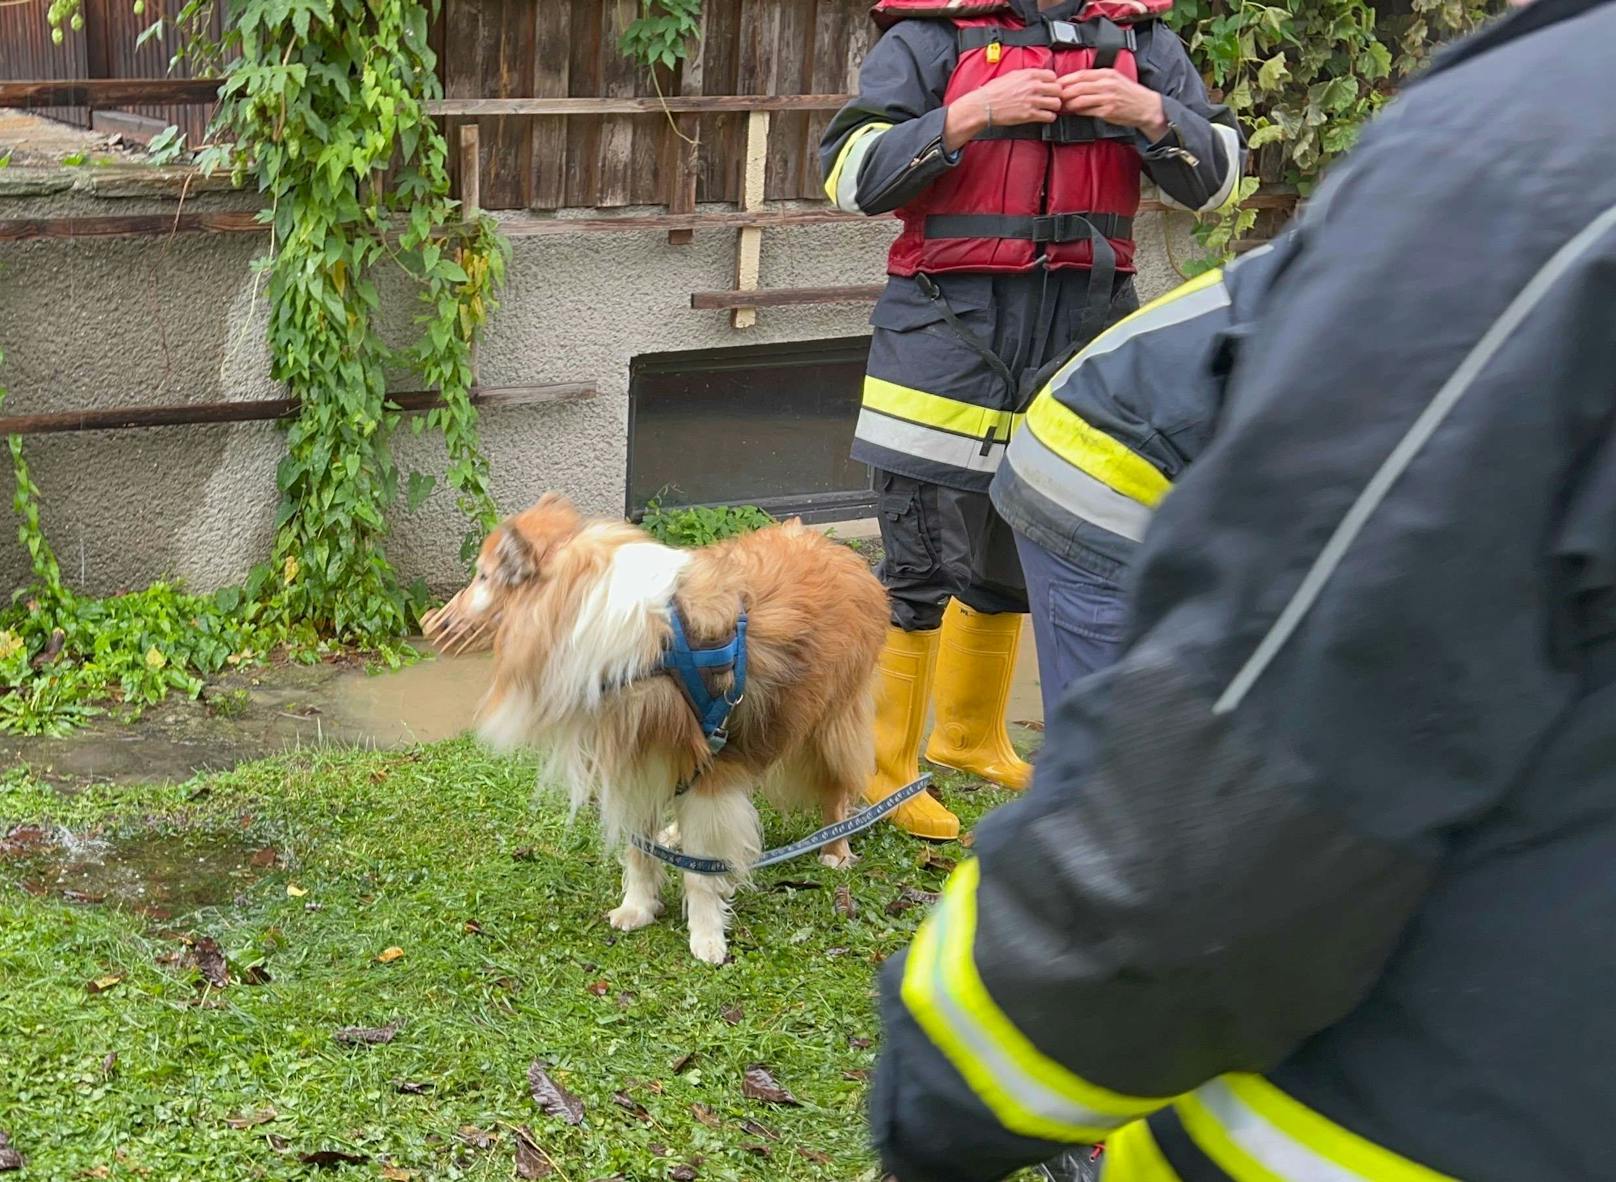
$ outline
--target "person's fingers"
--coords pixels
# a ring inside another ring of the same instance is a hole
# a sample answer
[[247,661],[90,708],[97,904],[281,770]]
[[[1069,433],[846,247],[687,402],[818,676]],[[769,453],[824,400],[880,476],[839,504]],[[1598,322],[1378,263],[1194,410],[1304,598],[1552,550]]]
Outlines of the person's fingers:
[[1030,122],[1045,123],[1054,123],[1059,116],[1059,108],[1052,109],[1037,109],[1030,112]]
[[1036,109],[1057,110],[1063,105],[1063,99],[1058,95],[1040,95],[1031,96],[1029,100],[1030,105]]

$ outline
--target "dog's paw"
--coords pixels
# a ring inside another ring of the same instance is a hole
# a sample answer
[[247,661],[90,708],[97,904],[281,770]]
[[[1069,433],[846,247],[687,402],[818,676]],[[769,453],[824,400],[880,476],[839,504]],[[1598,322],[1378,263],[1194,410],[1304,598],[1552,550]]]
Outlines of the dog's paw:
[[625,903],[609,912],[608,919],[611,927],[621,931],[634,931],[648,926],[654,922],[663,909],[660,902],[648,908],[634,904]]
[[839,870],[849,869],[859,861],[859,856],[846,849],[838,851],[833,846],[819,853],[818,858],[820,863],[830,869]]
[[690,940],[691,953],[699,960],[712,965],[723,965],[727,959],[727,943],[723,935],[710,933],[698,934],[692,933]]

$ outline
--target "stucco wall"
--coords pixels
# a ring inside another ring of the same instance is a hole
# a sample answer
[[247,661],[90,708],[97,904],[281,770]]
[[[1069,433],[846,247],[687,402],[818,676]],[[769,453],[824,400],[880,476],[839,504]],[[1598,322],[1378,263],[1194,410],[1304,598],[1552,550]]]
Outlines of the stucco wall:
[[[867,306],[764,309],[756,329],[734,331],[727,313],[690,310],[690,291],[732,287],[735,234],[711,230],[684,247],[668,245],[665,233],[584,233],[516,239],[507,289],[479,356],[480,379],[489,386],[594,381],[601,396],[589,402],[486,411],[481,428],[500,507],[518,508],[549,488],[565,490],[590,512],[620,513],[624,496],[629,366],[636,354],[853,335],[866,331]],[[265,240],[240,235],[181,235],[165,240],[58,240],[0,245],[0,339],[8,356],[0,380],[11,392],[6,413],[282,396],[267,377],[261,280],[248,266]],[[202,590],[236,581],[268,552],[276,500],[274,473],[281,451],[279,431],[268,423],[31,437],[26,452],[44,498],[44,522],[71,582],[98,594],[172,575]],[[763,286],[816,286],[876,282],[881,274],[891,223],[770,231],[763,241]],[[458,543],[464,529],[449,494],[440,489],[416,514],[397,513],[388,551],[404,575],[447,587],[459,578]],[[171,202],[56,196],[0,199],[0,218],[172,210]],[[1141,218],[1141,294],[1147,298],[1172,285],[1164,244],[1169,229],[1181,258],[1189,251],[1182,221]],[[442,446],[403,432],[395,446],[403,469],[440,470]],[[19,584],[27,570],[23,554],[8,528],[0,532],[0,589]],[[388,303],[395,331],[407,332],[412,301],[398,288]],[[242,200],[229,195],[193,198],[193,208],[229,206]],[[10,504],[9,466],[0,477],[0,497]]]

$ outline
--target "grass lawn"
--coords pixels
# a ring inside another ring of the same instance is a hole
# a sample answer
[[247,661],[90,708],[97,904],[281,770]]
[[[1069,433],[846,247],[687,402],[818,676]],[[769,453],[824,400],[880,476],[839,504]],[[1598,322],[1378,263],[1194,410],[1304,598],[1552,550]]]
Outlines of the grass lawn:
[[[718,970],[692,960],[677,911],[649,930],[618,936],[602,918],[617,901],[618,870],[585,817],[568,829],[563,802],[534,792],[532,769],[460,742],[399,753],[308,751],[180,786],[91,789],[67,798],[19,773],[0,773],[0,1129],[28,1160],[21,1179],[475,1178],[835,1180],[875,1178],[862,1119],[873,1058],[875,963],[905,945],[924,910],[905,891],[936,891],[959,847],[927,847],[884,825],[854,841],[864,861],[848,875],[805,858],[767,872],[738,902],[730,964]],[[35,846],[34,824],[54,840],[106,840],[125,853],[81,877]],[[536,1060],[585,1110],[579,1125],[545,1114],[530,1092],[529,1068]],[[801,1104],[787,1107],[745,1096],[742,1073],[761,1063]],[[997,791],[960,792],[945,786],[967,825],[1006,797]],[[812,830],[810,819],[766,817],[769,845]],[[391,1041],[341,1043],[339,1029],[391,1027]],[[841,882],[850,885],[855,917],[835,906]],[[526,1126],[538,1151],[519,1144]]]

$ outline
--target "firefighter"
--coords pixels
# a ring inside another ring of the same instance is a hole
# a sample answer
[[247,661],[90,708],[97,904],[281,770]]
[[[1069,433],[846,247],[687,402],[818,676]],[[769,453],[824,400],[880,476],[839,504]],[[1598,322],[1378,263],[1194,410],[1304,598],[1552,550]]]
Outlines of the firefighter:
[[1126,318],[1077,351],[1035,396],[1022,429],[1014,435],[990,490],[994,507],[1013,530],[1028,589],[1046,716],[1069,684],[1110,664],[1119,650],[1125,613],[1122,579],[1157,503],[1209,441],[1230,367],[1279,256],[1264,245],[1229,267],[1201,275]]
[[884,969],[884,1044],[872,1100],[873,1137],[899,1182],[986,1182],[1071,1144],[1105,1141],[1101,1182],[1607,1182],[1616,1045],[1616,621],[1616,111],[1616,0],[1539,0],[1449,51],[1375,122],[1306,209],[1241,351],[1215,438],[1157,510],[1134,567],[1126,648],[1117,664],[1071,688],[1051,722],[1032,791],[990,816],[911,948]]
[[[989,482],[1042,367],[1134,306],[1132,230],[1143,172],[1157,183],[1165,200],[1197,211],[1217,208],[1234,192],[1241,165],[1240,138],[1231,114],[1210,102],[1180,40],[1156,20],[1172,0],[955,0],[881,0],[873,16],[885,31],[865,59],[858,96],[833,119],[821,146],[827,193],[841,209],[873,215],[896,211],[902,227],[888,258],[889,283],[871,318],[873,337],[853,456],[873,467],[892,616],[879,693],[878,770],[866,793],[874,802],[914,779],[928,703],[936,710],[926,758],[1015,789],[1025,788],[1031,770],[1010,745],[1004,720],[1026,597],[1012,537],[988,502]],[[924,794],[901,806],[894,820],[917,835],[945,840],[958,834],[958,821],[942,804]]]

